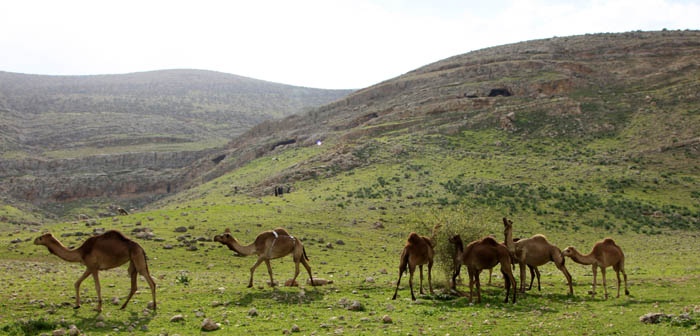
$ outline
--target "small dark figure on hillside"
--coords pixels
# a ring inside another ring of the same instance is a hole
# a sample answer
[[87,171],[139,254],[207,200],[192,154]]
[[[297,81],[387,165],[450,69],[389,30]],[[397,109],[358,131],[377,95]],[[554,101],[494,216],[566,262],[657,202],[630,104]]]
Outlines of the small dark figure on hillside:
[[428,264],[428,280],[430,293],[433,294],[431,275],[431,271],[433,264],[435,242],[434,240],[436,229],[433,229],[433,237],[420,236],[414,232],[410,232],[405,246],[402,251],[400,258],[399,272],[399,276],[394,294],[392,300],[396,299],[402,275],[408,267],[409,275],[409,284],[412,300],[416,300],[413,289],[413,276],[417,265],[419,267],[420,275],[420,283],[419,290],[420,294],[424,294],[423,289],[423,265]]
[[80,262],[88,268],[75,284],[76,294],[76,309],[80,307],[80,284],[91,274],[95,283],[98,300],[97,312],[102,310],[101,286],[99,280],[98,271],[111,269],[129,262],[128,273],[131,279],[131,291],[120,309],[124,309],[137,289],[137,277],[140,273],[147,281],[151,289],[153,301],[153,310],[156,311],[156,285],[149,273],[144,249],[137,243],[127,238],[118,231],[111,230],[102,234],[89,238],[78,249],[68,249],[62,244],[49,232],[33,240],[35,245],[43,245],[47,247],[49,252],[68,262]]
[[116,209],[118,210],[117,211],[119,215],[129,215],[129,213],[124,209],[120,207]]

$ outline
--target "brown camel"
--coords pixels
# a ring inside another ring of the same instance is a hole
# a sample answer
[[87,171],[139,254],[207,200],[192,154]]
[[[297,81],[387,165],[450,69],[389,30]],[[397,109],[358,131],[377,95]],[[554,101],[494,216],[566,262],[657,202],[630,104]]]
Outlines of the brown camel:
[[[537,267],[534,267],[530,265],[528,265],[529,271],[530,269],[531,281],[528,290],[531,290],[532,288],[535,277],[537,278],[538,282],[538,290],[541,290],[540,283],[540,273]],[[493,268],[489,268],[489,279],[487,285],[492,285],[492,276]],[[515,266],[518,262],[513,260],[511,262],[513,270],[515,270]],[[513,238],[513,242],[516,242],[520,240],[520,238]],[[501,243],[503,246],[507,246],[506,242],[504,241],[505,242]],[[511,224],[512,226],[512,221]]]
[[585,265],[592,265],[593,279],[593,285],[592,296],[595,296],[597,268],[600,267],[603,281],[603,286],[606,300],[608,296],[606,285],[606,277],[605,268],[612,266],[617,275],[618,285],[617,297],[619,298],[621,281],[620,278],[620,271],[623,275],[625,284],[625,294],[629,295],[626,273],[624,269],[624,255],[620,247],[610,237],[596,243],[593,247],[592,251],[587,255],[583,255],[577,251],[574,247],[570,246],[563,251],[563,255],[569,257],[575,262]]
[[306,253],[302,243],[300,240],[292,236],[284,228],[278,228],[271,231],[265,231],[260,233],[252,244],[246,246],[242,245],[230,234],[230,230],[227,229],[224,234],[215,236],[214,240],[225,245],[230,249],[243,256],[248,256],[254,254],[258,255],[258,261],[252,266],[248,287],[253,287],[253,276],[256,269],[262,262],[266,263],[270,279],[270,285],[274,286],[274,280],[270,260],[284,257],[292,253],[296,268],[294,277],[290,283],[294,283],[300,271],[299,264],[301,262],[309,273],[312,285],[314,285],[313,278]]
[[462,240],[458,234],[449,239],[450,243],[454,244],[456,248],[454,257],[455,267],[452,278],[452,288],[456,291],[456,279],[460,272],[461,265],[466,265],[468,270],[470,291],[469,298],[471,303],[474,283],[476,283],[477,291],[477,303],[481,303],[481,290],[479,276],[482,270],[492,268],[500,263],[502,272],[505,282],[506,293],[505,302],[507,303],[511,285],[513,285],[513,303],[516,303],[516,283],[511,268],[511,257],[508,249],[504,246],[498,243],[495,239],[488,237],[472,242],[464,248]]
[[[512,234],[506,234],[506,242],[509,251],[514,252],[515,259],[518,261],[520,269],[520,291],[525,293],[525,266],[539,267],[549,262],[554,262],[556,266],[565,276],[569,287],[569,295],[573,295],[572,277],[565,266],[565,259],[560,249],[548,242],[547,238],[543,235],[537,234],[531,237],[514,242],[512,238]],[[512,231],[512,222],[504,217],[503,220],[506,230]],[[539,274],[538,276],[538,289],[539,287]],[[537,269],[536,273],[540,273]]]
[[80,262],[88,268],[75,284],[76,294],[76,309],[80,307],[80,284],[91,274],[95,283],[98,300],[97,312],[102,310],[101,288],[97,271],[110,269],[120,266],[129,261],[128,273],[131,279],[131,290],[126,300],[120,309],[124,309],[137,289],[137,275],[141,274],[147,281],[151,289],[153,300],[153,310],[156,311],[156,285],[149,273],[144,249],[137,243],[127,238],[118,231],[111,230],[101,234],[87,239],[79,248],[69,249],[59,242],[51,233],[47,233],[35,239],[33,244],[46,246],[51,253],[68,262]]
[[396,298],[402,275],[408,267],[409,275],[409,284],[412,300],[416,300],[413,290],[413,277],[417,264],[420,272],[420,283],[419,292],[423,295],[423,265],[428,264],[428,280],[430,293],[433,294],[431,275],[431,271],[433,264],[435,242],[432,238],[421,236],[412,231],[408,237],[406,244],[402,251],[400,258],[399,272],[399,276],[394,294],[391,300],[395,300]]

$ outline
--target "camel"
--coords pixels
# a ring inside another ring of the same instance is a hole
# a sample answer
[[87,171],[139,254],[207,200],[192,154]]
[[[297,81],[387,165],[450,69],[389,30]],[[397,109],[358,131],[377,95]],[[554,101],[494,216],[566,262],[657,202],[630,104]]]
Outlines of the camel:
[[408,267],[409,275],[409,284],[412,300],[416,300],[413,290],[413,276],[417,265],[419,267],[420,275],[420,285],[419,290],[420,294],[424,294],[423,287],[423,265],[427,263],[428,269],[428,280],[430,293],[433,294],[431,275],[431,271],[433,264],[435,242],[432,238],[421,236],[414,232],[410,232],[406,244],[402,251],[400,258],[399,272],[399,276],[394,294],[392,300],[396,299],[402,275]]
[[[537,267],[532,266],[528,264],[529,271],[530,269],[531,282],[529,286],[528,290],[531,290],[532,288],[535,277],[537,278],[538,282],[538,290],[542,291],[541,290],[540,281],[540,273]],[[492,276],[493,268],[489,268],[489,279],[487,285],[490,286],[492,285]],[[515,269],[516,262],[512,261],[512,267],[514,271]],[[513,238],[513,242],[516,242],[520,240],[520,238]],[[505,240],[502,244],[503,246],[507,246]]]
[[275,287],[270,260],[284,257],[292,253],[296,268],[294,277],[289,283],[294,283],[300,272],[299,263],[301,262],[308,272],[311,280],[311,284],[314,285],[313,278],[305,250],[301,241],[291,235],[284,228],[278,228],[271,231],[265,231],[260,233],[252,244],[246,246],[242,245],[230,234],[230,230],[227,229],[223,235],[215,235],[214,240],[225,245],[230,249],[243,256],[248,256],[254,254],[258,255],[258,260],[250,270],[250,278],[248,288],[253,287],[253,276],[256,269],[262,262],[266,263],[270,279],[270,286]]
[[610,237],[596,243],[589,254],[583,255],[577,251],[574,247],[570,246],[563,251],[563,255],[571,258],[574,262],[585,265],[592,265],[593,279],[593,283],[592,298],[595,294],[596,280],[598,266],[601,270],[605,299],[608,297],[606,285],[606,276],[605,269],[611,265],[617,274],[618,285],[617,298],[620,296],[620,271],[623,275],[625,284],[625,294],[629,295],[626,273],[624,269],[624,255],[620,247]]
[[[549,262],[554,262],[556,266],[565,276],[569,287],[569,295],[573,295],[573,291],[572,278],[565,266],[565,259],[560,249],[548,242],[547,238],[541,234],[537,234],[529,238],[521,239],[516,242],[512,239],[512,233],[506,233],[506,243],[508,250],[512,252],[520,266],[520,292],[525,292],[525,266],[539,267]],[[503,220],[506,230],[512,232],[512,222],[504,217]],[[538,289],[539,287],[539,275],[537,275],[538,279]],[[537,269],[535,273],[540,273]]]
[[124,309],[137,289],[137,275],[141,274],[149,284],[153,299],[153,310],[156,311],[156,285],[149,273],[144,249],[137,243],[127,238],[118,231],[111,230],[101,234],[87,239],[78,249],[68,249],[62,244],[49,232],[33,240],[35,245],[43,245],[47,247],[49,252],[68,262],[80,262],[88,268],[81,277],[75,282],[76,298],[75,309],[80,308],[80,284],[91,274],[95,283],[98,300],[97,312],[102,310],[101,288],[98,273],[101,270],[111,269],[122,265],[129,261],[128,273],[131,279],[131,290],[126,300],[120,309]]
[[454,257],[455,263],[455,268],[452,278],[452,289],[456,290],[456,279],[460,272],[461,266],[466,264],[469,276],[469,285],[470,289],[469,300],[471,303],[474,283],[476,283],[477,293],[477,303],[481,303],[481,290],[479,276],[482,270],[492,268],[500,263],[505,282],[506,295],[505,300],[507,304],[510,291],[511,283],[513,286],[513,298],[512,302],[516,303],[516,283],[511,268],[511,257],[507,248],[499,243],[494,239],[490,237],[485,237],[480,240],[472,242],[464,248],[462,240],[458,234],[449,239],[450,243],[454,244],[456,249]]

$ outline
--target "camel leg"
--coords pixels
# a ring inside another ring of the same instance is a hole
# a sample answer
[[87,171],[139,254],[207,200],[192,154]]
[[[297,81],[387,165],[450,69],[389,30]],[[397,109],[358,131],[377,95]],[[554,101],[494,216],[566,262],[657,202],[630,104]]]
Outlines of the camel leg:
[[311,284],[313,286],[315,286],[310,266],[307,261],[303,258],[301,258],[301,262],[307,271],[309,275]]
[[491,268],[487,271],[489,271],[489,279],[487,285],[490,286],[492,285],[492,276],[493,268]]
[[420,283],[419,292],[422,296],[424,294],[423,287],[423,264],[419,265],[420,279]]
[[402,275],[404,271],[405,270],[401,269],[399,271],[399,277],[397,281],[395,292],[392,298],[392,300],[395,300],[396,298],[400,283]]
[[607,300],[608,296],[607,292],[606,277],[606,271],[604,267],[599,267],[601,268],[602,282],[603,282],[604,294],[605,299]]
[[[505,283],[506,294],[504,303],[507,303],[510,292],[510,279],[506,273],[502,271],[502,273]],[[514,290],[518,291],[517,290],[517,288],[515,288],[515,283],[514,286]]]
[[569,295],[573,295],[572,277],[566,268],[564,264],[565,263],[557,263],[556,265],[559,270],[565,275],[569,288]]
[[619,298],[620,296],[620,290],[621,284],[620,271],[618,270],[614,270],[616,271],[617,281],[617,294],[616,298]]
[[523,262],[519,262],[520,275],[521,279],[520,284],[520,292],[523,293],[525,292],[525,288],[526,274],[525,268],[526,264]]
[[431,295],[434,294],[432,286],[431,275],[431,271],[433,264],[433,263],[431,260],[428,264],[428,278],[430,293]]
[[470,268],[468,268],[469,284],[469,290],[470,288],[469,295],[469,301],[471,304],[473,295],[472,296],[473,291],[474,279],[474,271]]
[[84,273],[76,282],[74,286],[75,286],[76,292],[76,304],[73,309],[77,309],[80,308],[80,291],[79,293],[81,283],[92,273],[89,269],[84,272]]
[[130,292],[126,300],[122,306],[121,305],[120,309],[125,309],[125,308],[135,292],[137,291],[137,278],[138,274],[133,263],[134,262],[131,262],[128,269],[128,272],[131,279],[131,287]]
[[267,259],[265,261],[268,271],[270,278],[270,285],[271,287],[275,287],[274,279],[273,278],[273,274],[271,266],[270,261],[271,260]]
[[597,265],[594,264],[592,267],[593,277],[593,284],[592,293],[591,293],[594,298],[596,293],[595,287],[596,288],[597,268]]
[[300,260],[294,260],[295,264],[295,272],[294,276],[292,280],[292,283],[293,285],[296,280],[296,279],[300,272],[300,268],[299,266]]
[[475,278],[477,294],[477,303],[481,303],[481,295],[480,278],[479,280],[480,275],[480,271],[476,271]]
[[103,311],[102,310],[102,306],[101,289],[98,272],[96,269],[92,274],[95,284],[97,294],[98,298],[98,306],[96,310],[99,312]]
[[253,287],[253,276],[256,269],[263,261],[264,260],[263,256],[260,256],[257,261],[250,270],[251,274],[250,273],[250,278],[249,283],[247,287],[249,288]]
[[412,300],[414,301],[416,300],[413,289],[413,278],[415,270],[415,265],[409,264],[409,285],[411,293]]
[[536,275],[535,274],[534,268],[532,266],[528,265],[528,267],[530,271],[531,281],[529,286],[528,291],[532,289],[533,283],[535,279]]
[[629,295],[629,293],[627,281],[627,277],[626,273],[624,269],[624,258],[623,260],[619,262],[619,268],[620,272],[622,272],[624,278],[625,286],[625,294],[628,295]]
[[540,274],[540,273],[537,267],[533,267],[535,273],[537,278],[538,284],[538,291],[541,291]]
[[[139,267],[138,262],[137,264],[137,270],[145,279],[149,285],[150,288],[152,293],[153,306],[153,310],[156,311],[157,307],[156,300],[156,285],[152,277],[151,277],[147,267],[143,267]],[[144,261],[144,266],[145,266],[145,259]]]

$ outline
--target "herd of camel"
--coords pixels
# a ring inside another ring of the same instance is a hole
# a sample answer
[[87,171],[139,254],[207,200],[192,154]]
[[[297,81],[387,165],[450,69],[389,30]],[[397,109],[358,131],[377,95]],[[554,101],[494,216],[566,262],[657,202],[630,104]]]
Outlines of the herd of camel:
[[[597,268],[601,269],[604,292],[607,300],[605,269],[611,265],[616,272],[618,281],[618,298],[620,294],[620,271],[624,275],[625,294],[629,295],[622,251],[610,237],[596,243],[589,254],[583,255],[571,246],[562,251],[548,242],[544,235],[538,234],[526,239],[513,239],[512,234],[512,221],[503,217],[505,242],[500,243],[490,236],[471,242],[465,247],[459,234],[451,237],[448,242],[455,245],[454,262],[455,266],[452,276],[451,286],[456,292],[456,279],[463,265],[467,266],[470,290],[469,299],[471,303],[474,283],[477,289],[477,302],[482,301],[479,277],[482,270],[491,270],[500,263],[505,282],[506,297],[504,302],[508,302],[511,283],[513,288],[513,304],[516,300],[516,284],[512,271],[516,263],[520,265],[521,293],[525,286],[525,266],[529,267],[531,274],[530,289],[536,273],[539,287],[539,272],[536,268],[552,261],[564,274],[569,284],[569,294],[573,295],[572,279],[564,264],[566,256],[581,264],[593,266],[593,296],[595,292]],[[98,298],[97,312],[102,310],[101,289],[98,272],[121,266],[129,262],[128,273],[131,280],[131,288],[128,296],[120,309],[124,309],[137,289],[137,275],[142,275],[149,284],[153,299],[151,308],[156,311],[156,285],[149,273],[145,251],[140,245],[116,230],[112,230],[89,238],[80,247],[73,249],[67,248],[50,233],[46,233],[35,239],[33,244],[46,246],[49,252],[68,262],[80,262],[88,268],[75,283],[76,301],[74,308],[80,308],[80,285],[89,275],[93,277]],[[313,278],[306,252],[301,241],[282,228],[260,233],[251,245],[242,245],[232,236],[229,228],[221,235],[216,235],[213,240],[220,243],[242,256],[257,255],[258,259],[250,270],[249,288],[253,286],[253,275],[259,265],[265,261],[270,278],[270,285],[275,286],[270,260],[292,255],[295,265],[295,277],[286,283],[294,285],[300,272],[299,263],[303,265],[310,275],[309,283],[313,286],[322,283]],[[396,298],[402,274],[409,270],[409,283],[412,299],[415,300],[413,289],[413,276],[417,265],[420,273],[420,293],[423,294],[423,265],[427,264],[429,289],[433,293],[431,271],[436,243],[434,237],[421,236],[411,232],[400,256],[399,276],[392,300]]]

